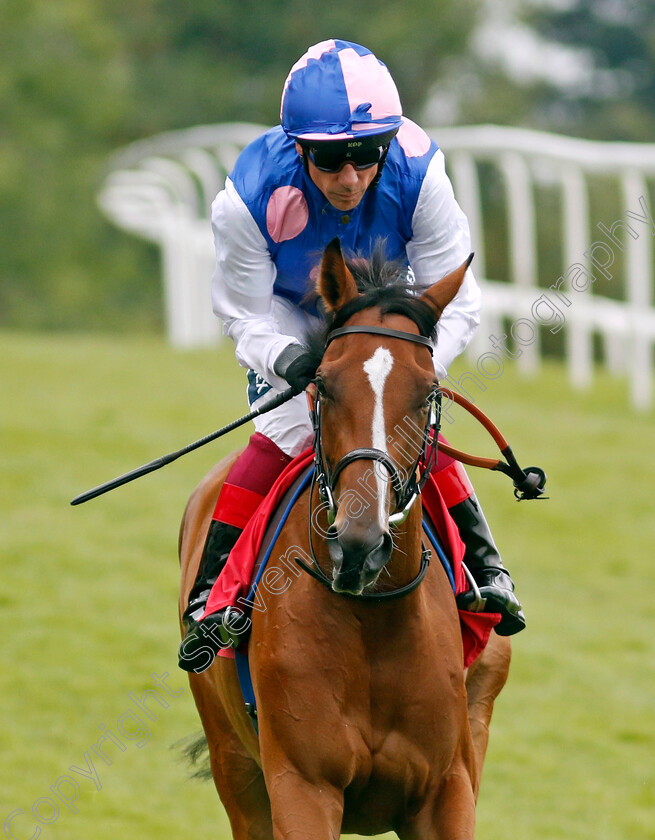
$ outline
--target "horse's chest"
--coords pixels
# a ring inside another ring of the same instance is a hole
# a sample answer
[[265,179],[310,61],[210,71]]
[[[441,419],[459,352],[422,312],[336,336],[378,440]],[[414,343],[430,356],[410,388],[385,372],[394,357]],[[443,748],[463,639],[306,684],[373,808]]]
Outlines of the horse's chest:
[[374,744],[364,751],[356,770],[345,789],[344,831],[358,833],[382,832],[394,825],[399,815],[420,806],[438,789],[441,779],[447,776],[457,750],[456,727],[451,724],[445,727],[439,726],[437,730],[418,732],[411,726],[401,725],[397,728],[373,733]]
[[428,774],[444,772],[456,749],[462,721],[466,719],[466,698],[461,661],[461,647],[437,630],[429,633],[401,633],[392,627],[381,628],[374,645],[359,632],[345,632],[342,625],[326,620],[310,634],[291,638],[290,628],[261,664],[257,681],[262,694],[261,715],[271,711],[272,733],[278,743],[284,743],[295,761],[302,761],[310,742],[314,761],[320,753],[322,764],[344,768],[354,788],[371,786],[380,790],[398,786],[420,788]]
[[390,682],[389,676],[392,671],[388,668],[380,679],[373,679],[370,686],[370,704],[371,750],[376,764],[385,767],[389,756],[401,756],[407,765],[428,763],[432,764],[451,747],[455,747],[458,733],[466,707],[465,690],[460,670],[456,668],[436,668],[431,661],[413,659],[397,665],[395,670],[396,678]]

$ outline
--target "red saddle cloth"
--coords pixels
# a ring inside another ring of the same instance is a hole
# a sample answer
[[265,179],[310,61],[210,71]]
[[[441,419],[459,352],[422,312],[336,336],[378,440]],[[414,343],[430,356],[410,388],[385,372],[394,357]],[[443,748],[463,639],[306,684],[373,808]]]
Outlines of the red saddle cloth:
[[[215,584],[208,600],[204,616],[230,605],[239,607],[249,594],[256,562],[267,527],[281,500],[294,483],[313,463],[314,451],[310,448],[295,458],[283,471],[244,529],[231,552],[226,565]],[[465,549],[456,526],[449,513],[432,474],[422,489],[423,507],[434,525],[446,555],[450,559],[457,594],[470,588],[461,563]],[[463,645],[464,666],[468,667],[480,654],[486,645],[493,627],[502,619],[498,613],[459,611]],[[234,651],[230,648],[220,650],[218,656],[234,658]]]

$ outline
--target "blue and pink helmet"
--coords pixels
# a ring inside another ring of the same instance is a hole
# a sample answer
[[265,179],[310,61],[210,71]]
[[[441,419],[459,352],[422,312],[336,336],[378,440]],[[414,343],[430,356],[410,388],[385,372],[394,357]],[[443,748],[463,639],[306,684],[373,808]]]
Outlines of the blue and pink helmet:
[[367,49],[354,43],[340,40],[327,40],[311,47],[293,66],[285,82],[281,104],[281,124],[287,135],[305,144],[384,136],[387,143],[403,123],[402,108],[396,86],[386,66]]

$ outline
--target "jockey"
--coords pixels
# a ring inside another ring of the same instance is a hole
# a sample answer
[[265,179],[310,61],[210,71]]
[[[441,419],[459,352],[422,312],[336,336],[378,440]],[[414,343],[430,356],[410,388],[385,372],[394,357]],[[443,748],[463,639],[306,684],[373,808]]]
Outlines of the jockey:
[[[183,619],[186,634],[180,647],[180,667],[192,671],[196,650],[206,650],[214,631],[227,643],[230,633],[223,625],[224,609],[204,617],[208,597],[239,535],[285,466],[311,444],[313,431],[303,390],[316,374],[302,340],[319,317],[311,296],[318,255],[336,235],[347,253],[369,257],[376,241],[384,238],[387,259],[403,259],[417,284],[430,285],[464,262],[471,250],[468,223],[453,194],[441,151],[423,130],[403,115],[397,89],[385,65],[366,48],[342,40],[328,40],[311,47],[292,68],[285,83],[281,103],[281,122],[244,149],[211,209],[217,259],[212,288],[213,307],[235,344],[237,361],[248,370],[248,400],[253,410],[267,394],[293,386],[299,393],[284,405],[254,420],[255,433],[231,469],[217,501],[198,572]],[[503,615],[495,632],[511,636],[525,627],[523,612],[463,466],[441,456],[437,482],[467,550],[463,559],[478,585],[487,610]],[[458,293],[440,317],[434,359],[436,378],[443,379],[451,362],[465,349],[479,325],[480,291],[470,268]],[[464,609],[475,596],[466,592],[457,599]]]

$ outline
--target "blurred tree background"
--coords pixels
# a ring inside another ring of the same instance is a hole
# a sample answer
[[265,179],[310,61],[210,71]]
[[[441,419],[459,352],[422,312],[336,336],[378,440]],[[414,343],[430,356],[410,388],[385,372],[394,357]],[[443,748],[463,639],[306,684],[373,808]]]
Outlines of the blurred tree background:
[[655,136],[655,5],[644,0],[541,0],[487,0],[481,23],[474,33],[466,60],[456,57],[450,70],[448,84],[456,93],[458,123],[472,122],[520,125],[592,139],[627,141],[652,141]]
[[402,4],[308,0],[197,0],[189,5],[166,0],[3,0],[0,4],[0,90],[3,114],[0,131],[0,325],[28,329],[160,329],[162,315],[157,249],[114,229],[96,208],[95,199],[110,153],[133,140],[192,125],[241,120],[271,124],[277,122],[281,87],[290,66],[310,44],[332,36],[365,43],[388,64],[397,82],[407,115],[426,124],[495,122],[553,129],[579,136],[634,140],[651,139],[655,122],[654,7],[634,0],[602,0],[592,5],[579,0],[504,2],[495,0],[410,0]]

